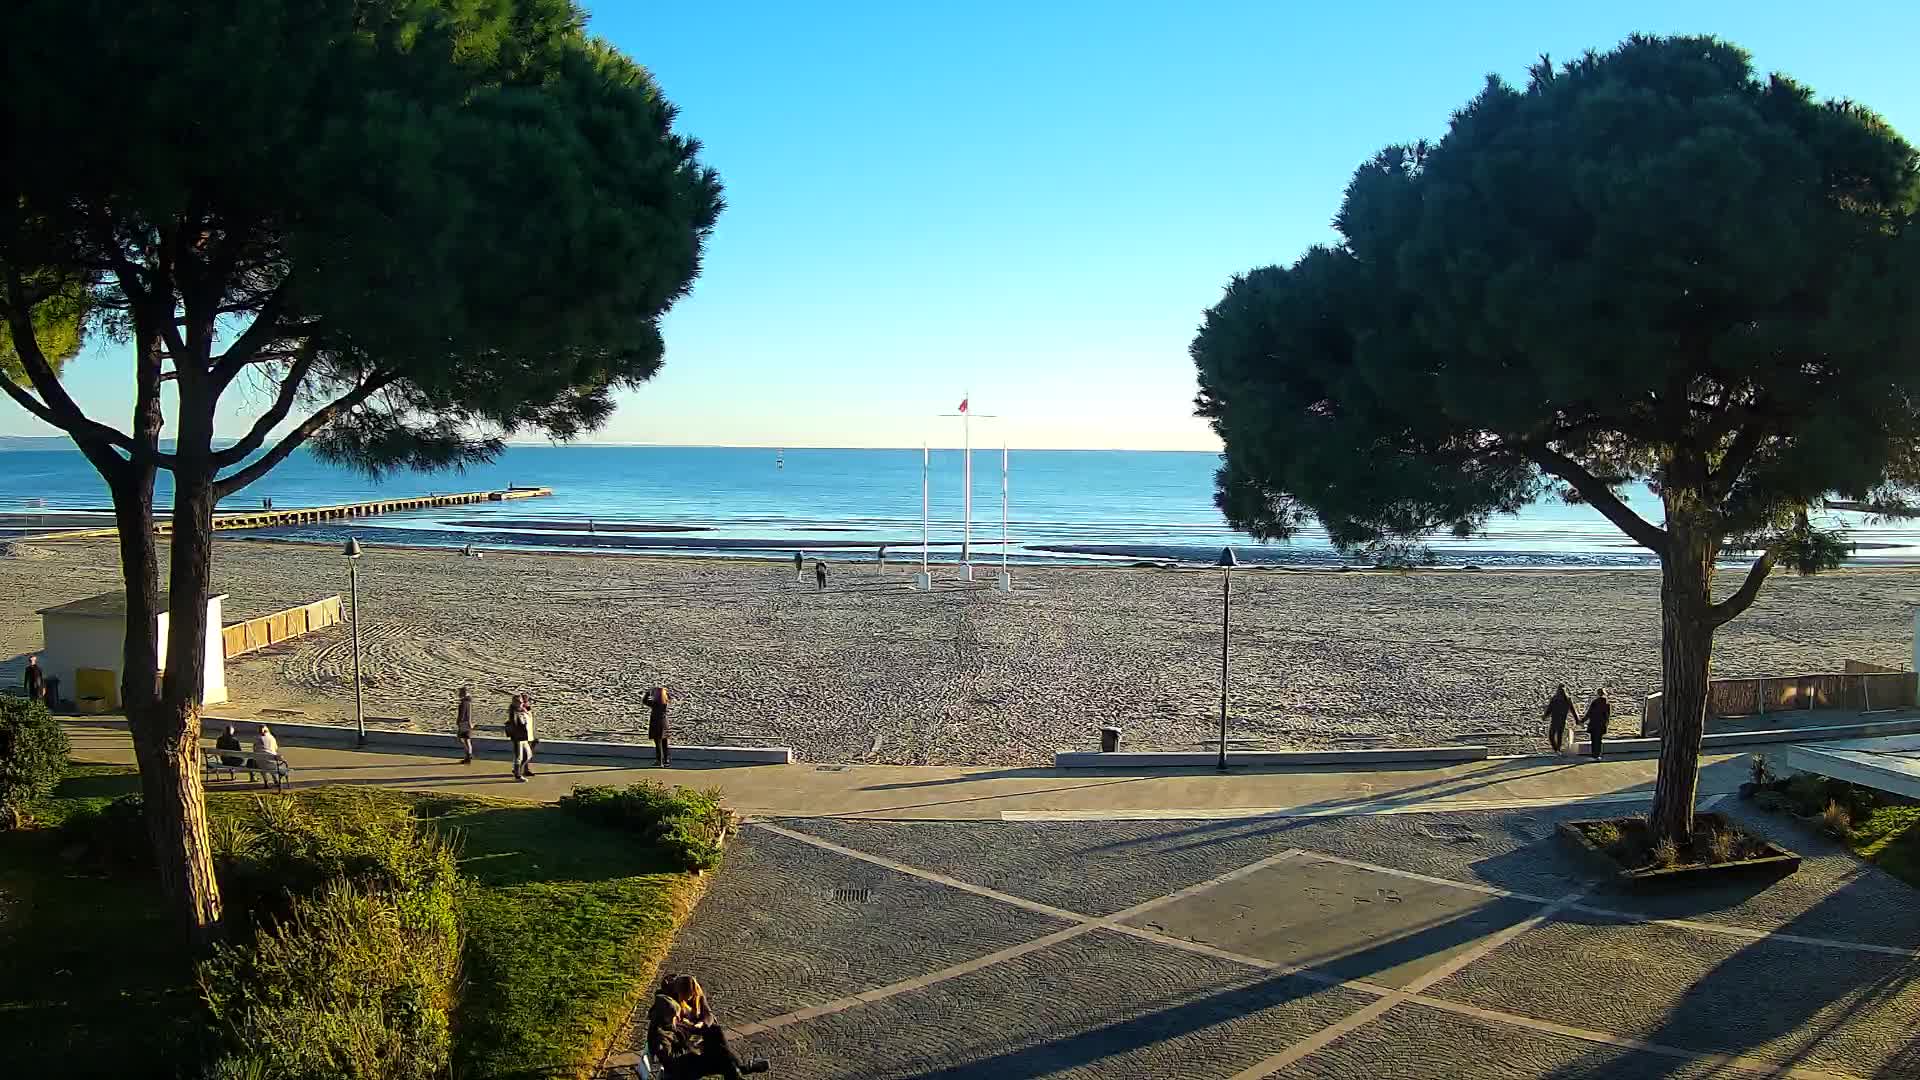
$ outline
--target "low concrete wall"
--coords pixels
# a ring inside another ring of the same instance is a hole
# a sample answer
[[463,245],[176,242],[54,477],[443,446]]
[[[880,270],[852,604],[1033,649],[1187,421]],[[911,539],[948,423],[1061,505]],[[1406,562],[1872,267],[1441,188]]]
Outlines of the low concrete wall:
[[[1920,733],[1920,717],[1898,720],[1737,732],[1707,733],[1702,738],[1703,752],[1745,745],[1812,742]],[[1606,739],[1604,746],[1608,753],[1659,752],[1661,739],[1655,737],[1629,738]],[[1585,753],[1588,743],[1580,741],[1575,749]]]
[[[1484,746],[1450,746],[1341,750],[1289,751],[1228,751],[1229,766],[1300,766],[1333,765],[1363,769],[1392,764],[1426,764],[1485,760],[1489,754]],[[1208,767],[1218,765],[1218,751],[1186,752],[1147,752],[1125,751],[1115,753],[1060,751],[1054,755],[1055,768],[1115,768]]]
[[[1862,712],[1920,705],[1920,675],[1849,660],[1845,672],[1748,678],[1710,680],[1707,705],[1709,733],[1714,717],[1751,716],[1776,712],[1827,709]],[[1644,700],[1640,734],[1644,737],[1657,737],[1664,731],[1663,694],[1655,692]]]
[[[687,746],[673,744],[672,755],[680,760],[750,764],[791,764],[794,752],[789,747]],[[651,762],[655,753],[652,743],[622,743],[541,739],[538,751],[543,756],[587,757]],[[345,725],[281,722],[265,720],[279,739],[351,746],[356,742],[356,729]],[[367,729],[368,746],[405,747],[449,751],[459,748],[451,732],[442,734],[371,727]],[[222,725],[233,723],[243,736],[264,721],[257,719],[238,720],[207,716],[203,723],[203,736],[213,739]],[[475,747],[510,759],[512,751],[509,741],[502,737],[475,735]]]
[[342,607],[340,595],[336,594],[315,602],[224,627],[222,633],[224,656],[231,659],[282,641],[337,624],[342,621]]

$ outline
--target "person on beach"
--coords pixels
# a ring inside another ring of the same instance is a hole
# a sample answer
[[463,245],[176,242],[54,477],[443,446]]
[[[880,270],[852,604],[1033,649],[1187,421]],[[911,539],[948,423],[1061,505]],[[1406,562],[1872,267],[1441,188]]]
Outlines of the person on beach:
[[802,552],[796,551],[793,555],[796,577],[796,581],[801,580],[804,572],[804,561]]
[[1554,753],[1558,755],[1566,752],[1569,725],[1578,710],[1568,694],[1564,684],[1559,684],[1556,691],[1549,700],[1543,711],[1543,718],[1548,721],[1548,740]]
[[1589,735],[1591,754],[1596,761],[1602,758],[1602,743],[1610,721],[1611,711],[1611,704],[1605,693],[1604,688],[1600,688],[1586,709],[1584,723]]
[[29,655],[23,677],[25,691],[28,698],[34,701],[44,701],[47,694],[46,679],[38,661],[37,655]]
[[[222,764],[230,768],[243,766],[244,760],[240,753],[243,748],[234,725],[229,724],[225,728],[224,733],[216,739],[216,749],[223,751],[220,758]],[[233,751],[225,754],[224,751]]]
[[525,695],[515,694],[510,698],[505,733],[513,749],[513,776],[518,781],[524,782],[527,776],[532,774],[531,722],[530,713],[525,704]]
[[272,770],[272,759],[280,758],[280,750],[276,738],[266,724],[260,724],[257,729],[253,740],[252,751],[253,756],[247,760],[250,781],[256,778],[257,773],[262,780]]
[[654,743],[656,751],[656,766],[662,768],[670,767],[669,731],[667,715],[669,696],[665,687],[655,687],[647,693],[645,700],[649,710],[649,722],[648,737]]
[[727,1045],[725,1036],[708,1006],[702,989],[692,975],[680,974],[665,978],[648,1013],[647,1047],[668,1080],[697,1080],[714,1075],[734,1080],[745,1074],[766,1072],[770,1064],[764,1059],[739,1060]]
[[824,561],[817,561],[815,565],[815,573],[817,590],[823,591],[827,584],[828,576],[828,572]]
[[463,685],[458,692],[456,722],[456,737],[462,747],[464,755],[461,764],[471,764],[473,757],[473,733],[471,688]]
[[884,567],[886,564],[886,554],[887,548],[885,544],[878,546],[877,557],[877,561],[880,566]]

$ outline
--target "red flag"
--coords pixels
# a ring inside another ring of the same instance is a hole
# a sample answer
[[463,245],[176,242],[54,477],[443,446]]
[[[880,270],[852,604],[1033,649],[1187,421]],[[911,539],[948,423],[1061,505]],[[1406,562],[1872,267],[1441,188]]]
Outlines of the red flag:
[[968,410],[968,399],[963,398],[958,408],[958,413],[965,414]]

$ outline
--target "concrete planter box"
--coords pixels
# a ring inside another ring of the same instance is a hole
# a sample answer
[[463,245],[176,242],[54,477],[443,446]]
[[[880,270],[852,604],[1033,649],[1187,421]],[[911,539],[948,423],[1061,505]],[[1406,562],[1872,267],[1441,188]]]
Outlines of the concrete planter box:
[[[1628,868],[1587,836],[1583,826],[1637,824],[1639,819],[1587,819],[1561,823],[1558,830],[1564,839],[1587,854],[1589,859],[1609,872],[1620,885],[1631,888],[1692,887],[1755,877],[1783,877],[1799,869],[1802,856],[1747,830],[1739,830],[1762,841],[1764,854],[1720,863],[1679,864],[1671,867]],[[1711,824],[1721,829],[1740,828],[1720,814],[1697,814],[1695,822]]]

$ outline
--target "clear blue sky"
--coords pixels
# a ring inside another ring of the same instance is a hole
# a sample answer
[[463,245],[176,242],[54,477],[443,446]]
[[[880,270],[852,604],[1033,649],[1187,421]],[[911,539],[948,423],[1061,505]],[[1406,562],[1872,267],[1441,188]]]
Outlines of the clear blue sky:
[[[953,422],[934,420],[971,388],[975,410],[1004,415],[1000,434],[977,428],[980,441],[1013,445],[1214,449],[1218,444],[1190,411],[1195,385],[1185,350],[1200,317],[1235,271],[1286,260],[1331,235],[1328,223],[1353,167],[1384,144],[1435,135],[1491,70],[1517,80],[1540,52],[1562,59],[1637,32],[1719,34],[1750,49],[1761,69],[1785,71],[1830,97],[1850,97],[1876,108],[1910,138],[1920,139],[1920,85],[1910,56],[1920,33],[1920,5],[1879,1],[1831,8],[1761,3],[1468,4],[1394,3],[845,3],[607,2],[596,4],[591,27],[650,68],[725,181],[729,206],[712,239],[705,275],[668,320],[669,357],[661,376],[626,398],[600,439],[639,442],[897,446],[954,440]],[[127,413],[123,354],[82,359],[72,374],[82,400],[116,419]],[[34,421],[9,406],[0,431],[31,432]]]

